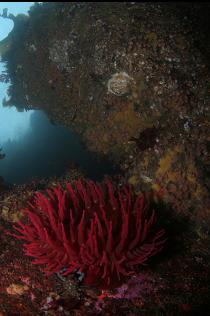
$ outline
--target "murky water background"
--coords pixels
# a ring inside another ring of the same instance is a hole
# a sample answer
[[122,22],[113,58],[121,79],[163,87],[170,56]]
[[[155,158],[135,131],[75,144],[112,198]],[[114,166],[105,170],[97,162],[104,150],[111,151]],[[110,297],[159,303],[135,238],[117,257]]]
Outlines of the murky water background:
[[[81,143],[80,137],[72,131],[65,127],[52,124],[43,111],[30,111],[18,112],[15,107],[3,107],[2,102],[3,98],[6,97],[9,84],[0,83],[0,147],[2,151],[6,155],[4,159],[0,161],[0,174],[6,182],[18,184],[28,182],[33,178],[42,177],[58,176],[71,168],[72,164],[76,164],[83,169],[87,176],[95,180],[100,180],[104,174],[113,174],[115,170],[111,163],[105,160],[98,162],[91,153],[87,151]],[[2,62],[0,65],[0,72],[4,71],[4,66]]]

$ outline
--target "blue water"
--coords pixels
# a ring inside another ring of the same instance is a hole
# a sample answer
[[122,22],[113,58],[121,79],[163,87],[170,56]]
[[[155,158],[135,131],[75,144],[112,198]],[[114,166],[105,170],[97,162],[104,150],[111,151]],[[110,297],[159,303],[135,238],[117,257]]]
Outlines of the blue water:
[[[94,155],[87,151],[81,143],[80,137],[71,130],[62,126],[52,124],[45,113],[41,111],[37,111],[18,112],[15,107],[2,107],[2,101],[5,96],[7,97],[7,89],[10,84],[0,83],[0,147],[2,151],[6,155],[4,159],[0,161],[0,174],[6,182],[11,183],[19,184],[27,182],[34,178],[39,178],[62,175],[65,171],[69,171],[73,163],[77,165],[84,170],[87,176],[95,180],[101,180],[104,174],[111,174],[115,173],[115,169],[107,159],[103,159],[99,161],[95,159]],[[2,63],[0,70],[4,70]]]

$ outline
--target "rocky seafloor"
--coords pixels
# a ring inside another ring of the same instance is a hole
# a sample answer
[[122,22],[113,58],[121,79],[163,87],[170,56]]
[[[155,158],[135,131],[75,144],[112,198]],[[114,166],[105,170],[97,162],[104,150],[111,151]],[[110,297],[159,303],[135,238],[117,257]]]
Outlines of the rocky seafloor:
[[[136,192],[152,190],[158,196],[164,224],[167,229],[169,240],[167,248],[157,259],[141,269],[139,274],[120,287],[110,292],[84,286],[74,274],[64,279],[58,275],[47,277],[21,251],[21,243],[5,233],[21,216],[20,210],[35,190],[41,190],[64,179],[37,180],[22,186],[16,186],[1,192],[0,273],[0,316],[33,315],[185,315],[207,316],[210,312],[210,180],[210,119],[210,95],[208,19],[210,8],[209,4],[189,3],[108,3],[63,2],[40,4],[31,9],[29,17],[17,25],[15,36],[10,36],[9,45],[2,59],[7,62],[7,70],[11,80],[9,91],[10,100],[5,101],[5,106],[15,104],[18,109],[43,109],[53,122],[72,128],[80,134],[86,147],[96,154],[107,157],[120,167],[121,173],[114,179],[118,185],[129,182]],[[69,170],[63,177],[69,180],[81,177],[80,170]]]

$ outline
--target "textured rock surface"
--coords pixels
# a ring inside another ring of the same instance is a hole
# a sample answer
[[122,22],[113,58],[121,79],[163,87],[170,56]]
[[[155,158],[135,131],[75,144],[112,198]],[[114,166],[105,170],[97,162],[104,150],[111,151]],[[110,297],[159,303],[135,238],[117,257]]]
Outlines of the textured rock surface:
[[[136,308],[144,315],[206,315],[209,293],[209,268],[210,200],[209,196],[210,182],[210,140],[209,136],[210,120],[210,85],[209,68],[210,42],[208,36],[209,4],[188,4],[120,3],[73,3],[45,4],[32,12],[27,22],[27,28],[21,29],[9,51],[4,55],[4,59],[9,61],[8,70],[12,80],[9,103],[14,104],[19,108],[43,108],[53,120],[72,127],[82,135],[88,148],[98,153],[107,155],[120,164],[123,171],[119,182],[128,182],[134,185],[136,191],[154,189],[166,203],[169,210],[162,214],[169,229],[172,245],[160,268],[155,270],[155,278],[163,278],[167,287],[150,298],[146,296],[135,301],[130,310],[135,316]],[[105,315],[111,315],[112,310],[118,311],[121,307],[121,315],[128,315],[127,305],[115,300],[103,306]],[[110,80],[114,74],[125,73],[132,79],[126,84],[110,86]]]
[[[199,217],[208,215],[210,202],[208,197],[209,181],[206,177],[209,173],[210,140],[208,135],[210,114],[209,99],[210,82],[208,65],[206,61],[209,44],[203,33],[205,22],[204,5],[182,5],[143,3],[122,3],[119,7],[118,3],[61,3],[52,5],[48,4],[33,11],[26,27],[20,32],[20,36],[4,58],[14,60],[8,67],[13,79],[13,84],[10,89],[11,103],[21,106],[45,109],[50,117],[55,121],[74,128],[83,135],[86,145],[93,151],[108,155],[121,164],[122,169],[126,171],[126,179],[136,177],[136,188],[144,186],[155,189],[163,188],[166,194],[166,199],[179,211],[190,209],[196,219],[199,210]],[[147,132],[150,128],[155,130],[155,134]],[[197,21],[201,29],[194,29]],[[201,22],[202,13],[204,22]],[[205,49],[203,43],[206,39]]]

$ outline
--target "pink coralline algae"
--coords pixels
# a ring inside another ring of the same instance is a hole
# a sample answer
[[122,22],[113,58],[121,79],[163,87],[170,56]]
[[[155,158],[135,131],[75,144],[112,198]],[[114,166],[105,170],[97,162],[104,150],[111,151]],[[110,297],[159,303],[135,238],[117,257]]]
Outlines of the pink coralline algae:
[[139,274],[130,278],[127,283],[122,284],[121,286],[115,289],[116,294],[109,293],[108,292],[106,297],[108,297],[118,299],[129,299],[129,300],[137,298],[144,298],[153,294],[164,287],[165,286],[161,280],[157,281],[151,277],[144,273],[145,274]]
[[35,192],[34,203],[29,203],[26,212],[28,219],[27,223],[21,221],[14,227],[20,234],[11,234],[17,238],[25,240],[24,249],[25,254],[35,258],[33,264],[45,265],[44,271],[48,275],[64,270],[63,275],[76,271],[84,273],[85,277],[84,281],[86,284],[97,285],[103,288],[109,288],[122,281],[124,277],[135,274],[137,267],[162,250],[165,242],[165,231],[156,227],[156,216],[154,211],[150,211],[149,206],[144,194],[135,195],[129,185],[116,190],[110,180],[106,179],[102,185],[91,181],[76,181],[72,184],[66,182],[64,189],[60,184],[57,188],[48,189],[45,193]]

